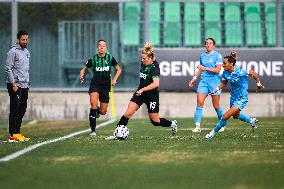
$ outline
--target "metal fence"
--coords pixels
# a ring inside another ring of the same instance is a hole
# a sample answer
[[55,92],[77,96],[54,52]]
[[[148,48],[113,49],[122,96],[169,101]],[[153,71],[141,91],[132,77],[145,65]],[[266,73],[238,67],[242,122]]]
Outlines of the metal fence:
[[[139,3],[139,20],[125,20],[125,8],[126,4],[133,1],[117,1],[113,6],[118,7],[110,16],[111,8],[99,12],[99,16],[93,16],[86,18],[73,16],[70,22],[65,19],[57,19],[59,10],[66,8],[67,3],[57,4],[53,4],[56,8],[53,14],[49,17],[38,19],[45,23],[38,23],[36,18],[42,16],[42,11],[35,11],[34,15],[27,13],[22,15],[23,9],[29,4],[21,2],[19,8],[19,29],[28,28],[30,42],[27,48],[31,51],[30,68],[31,84],[33,88],[62,88],[75,89],[79,87],[88,87],[88,82],[83,85],[78,83],[79,71],[85,61],[96,52],[96,43],[98,39],[103,38],[107,40],[109,52],[118,60],[123,70],[123,73],[118,82],[118,87],[122,89],[134,88],[138,82],[138,75],[140,64],[139,50],[143,45],[146,40],[153,40],[152,35],[156,35],[154,47],[163,48],[198,48],[203,47],[203,40],[207,37],[206,30],[207,25],[202,15],[200,21],[189,21],[185,19],[185,4],[192,1],[141,1],[137,0],[136,3]],[[220,20],[217,24],[219,29],[217,34],[212,33],[212,37],[219,36],[217,46],[222,48],[265,47],[275,48],[275,43],[269,44],[267,30],[272,27],[266,27],[270,24],[275,25],[274,21],[251,22],[252,29],[254,24],[258,26],[260,23],[262,35],[261,38],[262,44],[254,44],[254,40],[250,46],[248,43],[248,36],[254,36],[254,32],[249,35],[245,24],[250,22],[244,22],[243,19],[239,22],[231,22],[230,24],[224,20],[224,2],[220,2],[221,8]],[[7,52],[11,43],[11,23],[6,21],[11,19],[11,11],[7,11],[10,5],[6,3],[0,3],[0,12],[0,29],[1,33],[0,38],[0,53],[2,65],[0,68],[0,87],[5,89],[5,82],[4,65]],[[180,2],[180,20],[177,22],[169,21],[165,21],[165,2]],[[149,17],[149,11],[147,8],[151,2],[159,2],[160,6],[159,19],[152,21]],[[125,43],[125,38],[133,37],[131,31],[127,32],[127,25],[131,27],[134,23],[137,30],[134,36],[139,36],[134,40],[136,44],[129,44]],[[229,28],[235,28],[239,27],[240,36],[238,41],[229,41],[230,33],[227,35]],[[174,32],[175,36],[171,36],[171,32],[165,31],[168,29],[167,24],[177,26],[177,32]],[[283,18],[284,2],[281,3],[282,15],[277,16],[282,18],[282,31],[284,31],[284,23]],[[198,25],[197,30],[194,30],[197,35],[193,35],[193,32],[186,25]],[[43,10],[44,4],[38,4],[33,10]],[[204,12],[204,6],[206,2],[200,1],[201,6],[200,10]],[[259,4],[263,13],[265,1]],[[151,30],[152,23],[158,30]],[[78,15],[83,14],[79,9],[76,9]],[[173,44],[170,37],[177,39]],[[148,2],[148,6],[144,7],[144,2]],[[242,6],[246,3],[242,0]]]
[[84,85],[80,85],[79,80],[79,71],[85,64],[87,60],[97,52],[97,48],[96,44],[99,39],[106,39],[108,51],[118,60],[118,44],[119,39],[118,32],[118,22],[94,21],[64,21],[59,23],[58,27],[59,35],[59,69],[60,67],[59,74],[60,87],[75,87],[86,86]]

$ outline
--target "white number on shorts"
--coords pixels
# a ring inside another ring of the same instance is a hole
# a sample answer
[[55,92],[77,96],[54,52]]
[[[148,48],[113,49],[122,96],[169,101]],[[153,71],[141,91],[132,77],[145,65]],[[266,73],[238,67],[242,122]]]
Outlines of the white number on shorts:
[[150,102],[150,109],[154,110],[156,105],[156,102]]

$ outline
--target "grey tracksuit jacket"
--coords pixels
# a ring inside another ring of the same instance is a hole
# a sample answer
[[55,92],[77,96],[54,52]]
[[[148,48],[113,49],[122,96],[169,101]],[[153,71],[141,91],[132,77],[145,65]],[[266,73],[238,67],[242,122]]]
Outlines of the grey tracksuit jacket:
[[30,55],[29,51],[25,48],[20,47],[17,43],[16,45],[12,46],[10,50],[8,51],[5,66],[6,79],[6,83],[16,83],[18,87],[24,88],[28,88],[29,86],[29,61]]

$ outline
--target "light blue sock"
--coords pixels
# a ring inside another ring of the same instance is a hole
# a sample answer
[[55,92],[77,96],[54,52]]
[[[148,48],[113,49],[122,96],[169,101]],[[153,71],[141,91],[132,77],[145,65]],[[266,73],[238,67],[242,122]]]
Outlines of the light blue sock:
[[204,108],[200,107],[197,106],[195,112],[195,123],[201,123],[202,115],[202,109]]
[[227,124],[227,120],[224,120],[223,119],[219,120],[219,121],[216,126],[215,125],[214,131],[217,132],[223,127]]
[[223,113],[223,109],[219,108],[214,110],[216,111],[219,121],[220,119],[221,121]]
[[251,118],[247,115],[242,113],[241,113],[238,119],[241,119],[239,120],[243,121],[247,123],[250,123]]

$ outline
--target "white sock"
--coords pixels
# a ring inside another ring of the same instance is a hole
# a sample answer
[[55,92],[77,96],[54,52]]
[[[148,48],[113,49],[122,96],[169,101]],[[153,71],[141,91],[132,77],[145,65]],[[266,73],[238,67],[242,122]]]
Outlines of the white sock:
[[195,123],[196,128],[200,128],[200,123]]
[[214,128],[210,133],[210,135],[214,136],[215,134]]

